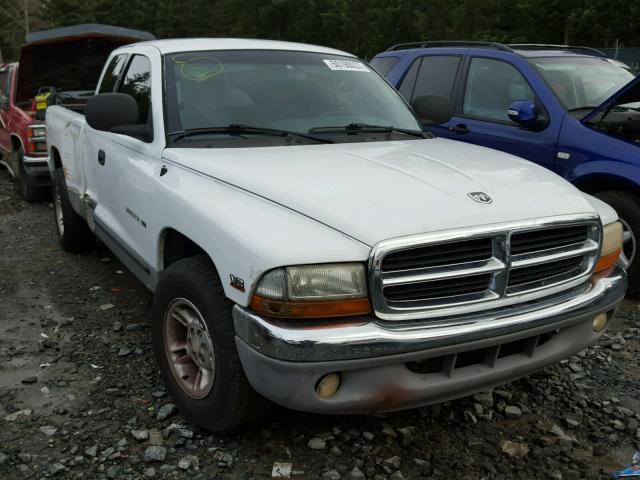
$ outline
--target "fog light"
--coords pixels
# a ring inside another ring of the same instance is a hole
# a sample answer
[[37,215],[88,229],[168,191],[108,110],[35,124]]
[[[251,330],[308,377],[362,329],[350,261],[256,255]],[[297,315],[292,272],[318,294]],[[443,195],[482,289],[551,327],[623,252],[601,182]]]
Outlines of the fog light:
[[608,317],[606,313],[601,313],[594,318],[593,323],[593,329],[595,332],[599,332],[603,330],[607,325],[608,321]]
[[334,395],[337,391],[340,385],[341,380],[339,374],[335,373],[331,373],[322,377],[318,382],[316,386],[316,392],[319,397],[324,398],[329,398]]

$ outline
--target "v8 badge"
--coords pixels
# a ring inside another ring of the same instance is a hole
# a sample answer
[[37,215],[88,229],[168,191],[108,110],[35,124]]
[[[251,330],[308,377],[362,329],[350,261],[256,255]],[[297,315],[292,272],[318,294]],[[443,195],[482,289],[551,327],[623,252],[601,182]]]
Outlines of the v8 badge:
[[244,280],[232,274],[230,274],[230,286],[242,292],[245,292],[245,289]]

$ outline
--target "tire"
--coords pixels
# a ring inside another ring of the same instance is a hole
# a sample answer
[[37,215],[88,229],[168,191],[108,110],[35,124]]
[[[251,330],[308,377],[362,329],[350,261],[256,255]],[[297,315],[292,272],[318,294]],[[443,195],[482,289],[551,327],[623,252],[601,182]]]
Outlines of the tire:
[[613,190],[597,193],[595,196],[608,204],[616,210],[624,226],[624,236],[623,253],[621,259],[626,268],[629,278],[629,282],[628,293],[636,293],[640,292],[640,256],[638,252],[637,244],[640,239],[640,197],[630,192]]
[[16,160],[17,156],[17,152],[13,152],[5,155],[0,153],[1,157],[0,158],[0,169],[5,168],[8,172],[11,178],[17,181],[18,179],[15,169]]
[[63,170],[60,168],[55,171],[52,190],[54,206],[54,216],[57,234],[61,246],[66,252],[75,253],[85,251],[92,248],[95,244],[95,237],[89,228],[85,220],[76,213],[70,202]]
[[26,171],[23,160],[24,154],[22,147],[21,146],[17,153],[18,158],[19,178],[21,188],[22,196],[26,201],[31,203],[44,201],[48,199],[50,192],[49,188],[41,186],[35,184],[33,177]]
[[[161,372],[172,398],[182,414],[194,423],[210,431],[225,431],[259,418],[268,408],[269,402],[254,391],[245,376],[235,344],[235,333],[232,316],[232,302],[227,299],[213,263],[204,254],[177,261],[164,272],[158,285],[152,308],[152,327],[154,348]],[[184,320],[191,316],[191,322]]]

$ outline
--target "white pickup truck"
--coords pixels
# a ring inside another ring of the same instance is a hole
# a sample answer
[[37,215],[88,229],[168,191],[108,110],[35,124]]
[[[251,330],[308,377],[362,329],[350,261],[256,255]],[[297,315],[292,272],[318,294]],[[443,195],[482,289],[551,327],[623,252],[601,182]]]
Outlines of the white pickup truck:
[[228,429],[258,416],[269,400],[293,409],[324,413],[392,411],[461,397],[521,377],[585,348],[604,332],[626,290],[626,275],[617,262],[623,236],[615,211],[547,170],[505,153],[422,134],[420,122],[440,121],[450,107],[441,97],[419,97],[412,110],[376,71],[352,55],[328,48],[272,41],[215,39],[149,41],[116,49],[111,55],[83,114],[58,106],[48,108],[46,122],[59,239],[65,251],[88,249],[97,235],[155,295],[152,311],[154,349],[174,403],[194,422],[212,430]]

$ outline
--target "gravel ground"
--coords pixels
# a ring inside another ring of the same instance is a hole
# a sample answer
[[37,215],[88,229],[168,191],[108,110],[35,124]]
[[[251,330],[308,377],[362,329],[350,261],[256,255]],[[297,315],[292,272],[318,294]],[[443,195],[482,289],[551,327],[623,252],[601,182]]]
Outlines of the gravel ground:
[[180,417],[165,391],[150,345],[149,314],[151,295],[104,246],[86,255],[65,254],[57,245],[51,204],[25,204],[5,170],[0,170],[0,479],[53,478],[119,479],[150,478],[241,479],[288,478],[334,480],[426,478],[441,479],[604,479],[610,472],[629,464],[640,437],[639,350],[640,310],[637,303],[628,299],[602,342],[557,365],[491,392],[430,407],[392,414],[361,416],[318,416],[274,408],[267,419],[228,433],[211,435]]

